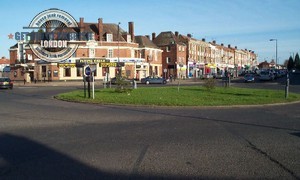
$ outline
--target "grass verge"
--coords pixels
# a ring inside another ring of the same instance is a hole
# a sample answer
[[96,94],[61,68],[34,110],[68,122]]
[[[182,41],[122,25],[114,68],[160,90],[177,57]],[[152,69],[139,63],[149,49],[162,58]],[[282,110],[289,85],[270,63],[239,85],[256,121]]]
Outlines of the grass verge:
[[95,90],[95,99],[84,98],[84,94],[83,90],[79,90],[71,92],[60,94],[56,96],[56,99],[79,102],[85,102],[107,104],[123,104],[140,105],[173,106],[212,106],[247,105],[269,104],[291,102],[300,100],[300,94],[289,93],[289,98],[285,99],[285,91],[271,90],[251,89],[231,87],[227,88],[218,87],[210,91],[200,86],[182,86],[178,92],[177,87],[167,87],[142,87],[135,89],[128,93],[121,93],[115,92],[115,89],[101,89]]

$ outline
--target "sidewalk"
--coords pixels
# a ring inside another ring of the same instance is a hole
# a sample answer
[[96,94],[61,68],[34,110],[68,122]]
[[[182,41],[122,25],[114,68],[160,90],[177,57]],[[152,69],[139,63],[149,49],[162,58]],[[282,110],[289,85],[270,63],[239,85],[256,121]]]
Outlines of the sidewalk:
[[[68,86],[83,86],[83,81],[80,81],[70,80],[68,81],[49,81],[51,82],[45,81],[39,81],[35,83],[33,82],[28,83],[27,81],[24,85],[24,82],[22,81],[16,81],[14,82],[14,86],[19,87],[36,87],[55,86],[61,86],[59,87]],[[203,83],[203,80],[198,79],[197,78],[195,82],[195,79],[186,79],[184,80],[177,80],[175,81],[169,82],[166,84],[173,85],[177,85],[179,81],[180,83],[181,84],[198,84]],[[101,80],[97,80],[96,79],[95,84],[100,85],[98,84],[103,85],[103,81]],[[142,83],[138,82],[137,82],[138,85]]]

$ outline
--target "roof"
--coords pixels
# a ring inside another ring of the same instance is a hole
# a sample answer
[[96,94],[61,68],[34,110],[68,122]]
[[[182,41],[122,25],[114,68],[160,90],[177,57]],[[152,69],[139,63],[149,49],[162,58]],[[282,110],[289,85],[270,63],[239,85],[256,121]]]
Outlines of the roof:
[[10,64],[10,60],[3,57],[0,59],[0,64]]
[[153,40],[153,44],[154,43],[158,46],[167,46],[173,44],[175,44],[186,45],[180,41],[178,37],[176,37],[174,33],[170,31],[166,31],[168,32],[162,32]]
[[[117,24],[109,23],[103,23],[103,30],[102,34],[104,35],[108,33],[111,34],[113,34],[113,41],[117,41],[118,39],[118,26]],[[87,32],[92,32],[98,35],[99,35],[99,31],[98,24],[96,23],[84,23],[84,31]],[[127,34],[126,30],[125,32],[120,26],[119,29],[119,41],[126,41],[122,36],[122,34]],[[78,27],[79,28],[75,28],[75,31],[80,32],[80,28]]]
[[138,43],[140,48],[144,47],[155,48],[159,49],[159,47],[154,44],[148,37],[144,36],[135,36],[135,43]]

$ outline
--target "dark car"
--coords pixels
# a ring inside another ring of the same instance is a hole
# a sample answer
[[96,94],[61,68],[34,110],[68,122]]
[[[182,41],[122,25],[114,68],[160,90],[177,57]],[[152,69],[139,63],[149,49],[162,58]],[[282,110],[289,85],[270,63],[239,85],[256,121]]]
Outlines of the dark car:
[[141,83],[146,84],[166,84],[167,82],[167,80],[163,78],[159,77],[153,77],[149,76],[145,78],[143,78],[141,79]]
[[244,77],[244,82],[254,82],[255,78],[256,77],[252,74],[245,74]]
[[7,89],[13,89],[13,83],[10,78],[6,77],[0,77],[0,88]]

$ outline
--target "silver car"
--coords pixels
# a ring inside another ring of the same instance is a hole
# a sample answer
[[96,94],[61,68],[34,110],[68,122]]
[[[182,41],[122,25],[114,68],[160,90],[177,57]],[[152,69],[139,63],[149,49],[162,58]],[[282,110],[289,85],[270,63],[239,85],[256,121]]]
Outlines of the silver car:
[[267,81],[274,80],[275,77],[274,74],[268,71],[262,71],[261,73],[260,71],[259,79],[263,81]]

